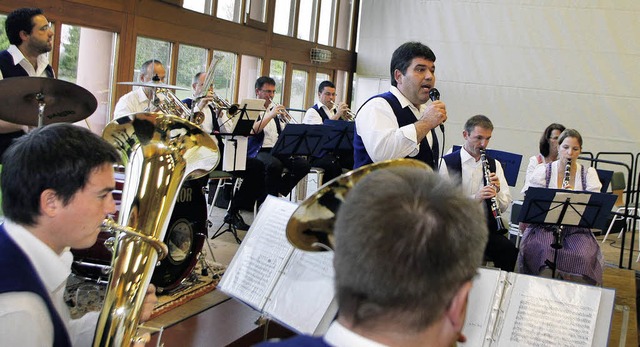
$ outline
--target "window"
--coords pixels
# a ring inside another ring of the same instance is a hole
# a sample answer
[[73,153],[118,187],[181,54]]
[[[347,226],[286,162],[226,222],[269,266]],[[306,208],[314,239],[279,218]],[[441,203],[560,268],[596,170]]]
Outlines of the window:
[[223,19],[234,22],[239,23],[241,22],[241,15],[240,17],[241,12],[242,0],[217,0],[217,5],[216,14],[217,18]]
[[257,78],[261,76],[261,72],[262,60],[258,57],[243,55],[242,54],[240,64],[239,91],[238,96],[239,94],[238,100],[240,101],[245,98],[256,98],[255,87],[255,82]]
[[273,28],[274,33],[284,35],[291,36],[295,35],[293,31],[295,18],[295,0],[277,0],[276,4]]
[[[248,24],[252,22],[257,23],[266,23],[267,4],[267,0],[249,0],[247,8],[247,18],[246,22]],[[266,26],[264,29],[266,30]]]
[[216,66],[214,74],[214,92],[220,97],[231,102],[233,101],[236,77],[237,61],[237,55],[233,53],[221,51],[215,51],[214,57],[219,57],[220,61]]
[[213,0],[184,0],[183,4],[183,8],[191,10],[197,12],[205,14],[211,14],[212,12],[212,4]]
[[353,1],[340,0],[339,7],[337,19],[336,34],[336,40],[335,47],[342,49],[349,49],[351,44],[352,35],[351,34],[353,30],[352,22],[354,6],[353,5]]
[[207,49],[199,47],[184,45],[179,45],[176,80],[175,85],[187,88],[189,90],[176,90],[175,93],[178,98],[182,100],[191,96],[193,92],[192,85],[194,75],[199,72],[206,72],[207,68]]
[[[83,27],[62,24],[61,29],[60,57],[58,68],[58,78],[81,86],[93,94],[99,103],[95,112],[86,120],[76,123],[85,127],[100,135],[105,126],[110,120],[111,109],[110,111],[111,99],[110,87],[114,74],[115,49],[118,36],[115,33]],[[105,68],[95,68],[99,66]]]
[[136,45],[136,52],[134,70],[134,81],[139,81],[140,73],[139,68],[146,60],[156,59],[160,61],[165,68],[167,77],[164,83],[169,83],[171,60],[170,61],[171,53],[171,44],[168,42],[142,37],[138,37]]
[[335,0],[321,0],[320,13],[319,19],[318,34],[317,33],[318,38],[317,43],[325,45],[333,45],[334,30],[335,8]]
[[10,44],[6,35],[5,28],[6,15],[4,15],[0,14],[0,50],[4,50],[8,48]]
[[282,104],[283,102],[283,90],[284,90],[286,66],[285,62],[277,60],[272,60],[271,62],[269,76],[273,78],[276,83],[276,92],[274,96],[274,102]]
[[316,11],[314,6],[316,1],[300,1],[300,10],[298,16],[297,38],[302,40],[313,41],[314,38],[313,35],[315,31],[315,21]]
[[[298,70],[294,69],[292,75],[291,90],[291,94],[289,103],[289,107],[293,108],[302,109],[306,109],[307,82],[308,76],[308,72],[304,70]],[[296,120],[301,121],[300,118]]]

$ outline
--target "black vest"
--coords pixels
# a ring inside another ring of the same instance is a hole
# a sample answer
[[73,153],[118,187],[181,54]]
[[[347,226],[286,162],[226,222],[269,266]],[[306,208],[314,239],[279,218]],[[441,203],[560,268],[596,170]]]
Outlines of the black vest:
[[[454,174],[462,182],[462,171],[460,151],[463,149],[459,149],[443,157],[449,173],[449,176],[454,177]],[[484,207],[486,223],[489,231],[492,232],[498,232],[497,222],[493,216],[491,208],[491,199],[484,199],[485,205]],[[496,166],[495,159],[491,158],[487,156],[487,161],[489,165],[489,170],[492,174],[496,172]],[[483,175],[483,182],[486,186],[487,183]]]
[[[2,73],[3,78],[19,77],[28,76],[28,73],[20,65],[15,63],[10,53],[6,50],[0,52],[0,70]],[[55,78],[52,67],[49,64],[45,69],[47,77],[51,78]]]
[[[399,127],[401,127],[412,124],[416,122],[415,116],[409,107],[402,108],[397,98],[391,92],[387,92],[371,97],[367,102],[374,98],[380,97],[386,100],[392,108],[393,112],[397,119]],[[419,143],[419,151],[417,155],[413,157],[406,157],[423,161],[431,167],[435,169],[439,155],[438,148],[438,141],[434,128],[431,132],[433,139],[433,150],[429,144],[426,137]],[[354,169],[373,162],[365,148],[361,138],[358,134],[354,125]]]
[[318,112],[321,117],[323,121],[329,119],[328,115],[326,113],[322,107],[318,107],[317,103],[316,105],[312,106],[312,108]]

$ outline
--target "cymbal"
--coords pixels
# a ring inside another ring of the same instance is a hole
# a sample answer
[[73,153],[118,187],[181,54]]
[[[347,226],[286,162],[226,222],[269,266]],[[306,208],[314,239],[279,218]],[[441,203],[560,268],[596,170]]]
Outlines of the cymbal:
[[38,98],[42,97],[45,104],[43,116],[43,125],[62,122],[73,123],[89,117],[97,108],[97,101],[94,95],[84,88],[73,83],[57,79],[41,77],[14,77],[0,80],[0,93],[3,97],[3,101],[0,105],[0,119],[17,124],[32,126],[38,126],[39,104]]
[[125,85],[140,86],[154,88],[174,89],[175,90],[190,90],[189,88],[181,87],[179,86],[153,82],[118,82],[117,84]]

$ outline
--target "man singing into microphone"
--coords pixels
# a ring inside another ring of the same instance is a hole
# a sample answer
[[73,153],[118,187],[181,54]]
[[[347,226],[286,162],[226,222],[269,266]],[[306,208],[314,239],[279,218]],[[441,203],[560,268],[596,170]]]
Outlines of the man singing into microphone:
[[356,119],[354,142],[354,169],[373,162],[397,158],[408,157],[423,161],[435,169],[439,158],[438,142],[434,130],[447,119],[445,104],[438,100],[426,105],[430,98],[429,92],[435,87],[435,55],[430,48],[420,42],[406,42],[396,49],[392,56],[390,66],[391,86],[390,91],[370,98],[359,110]]

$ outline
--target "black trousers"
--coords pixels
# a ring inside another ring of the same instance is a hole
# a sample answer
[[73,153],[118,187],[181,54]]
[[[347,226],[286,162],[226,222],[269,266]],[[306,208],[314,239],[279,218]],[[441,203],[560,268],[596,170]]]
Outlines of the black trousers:
[[[275,156],[270,153],[270,149],[261,149],[256,158],[264,164],[265,183],[266,193],[274,196],[287,195],[299,181],[309,173],[311,166],[309,162],[306,158],[297,156]],[[287,170],[286,174],[284,171],[285,167]]]
[[323,157],[317,158],[312,158],[310,162],[312,167],[318,167],[323,169],[324,171],[323,179],[321,183],[323,184],[342,174],[344,168],[348,171],[352,170],[353,166],[353,154],[351,150],[351,152],[341,153],[340,152],[336,154],[332,153],[326,153]]
[[494,232],[490,232],[487,244],[485,250],[485,257],[489,258],[493,262],[495,266],[505,271],[514,271],[515,266],[518,254],[518,250],[515,246],[505,235]]
[[255,158],[247,157],[246,164],[246,169],[243,171],[233,171],[234,176],[241,177],[243,180],[240,187],[233,197],[229,207],[228,212],[232,214],[237,212],[241,209],[248,210],[252,210],[255,202],[262,203],[266,197],[264,176],[265,168],[264,163]]

